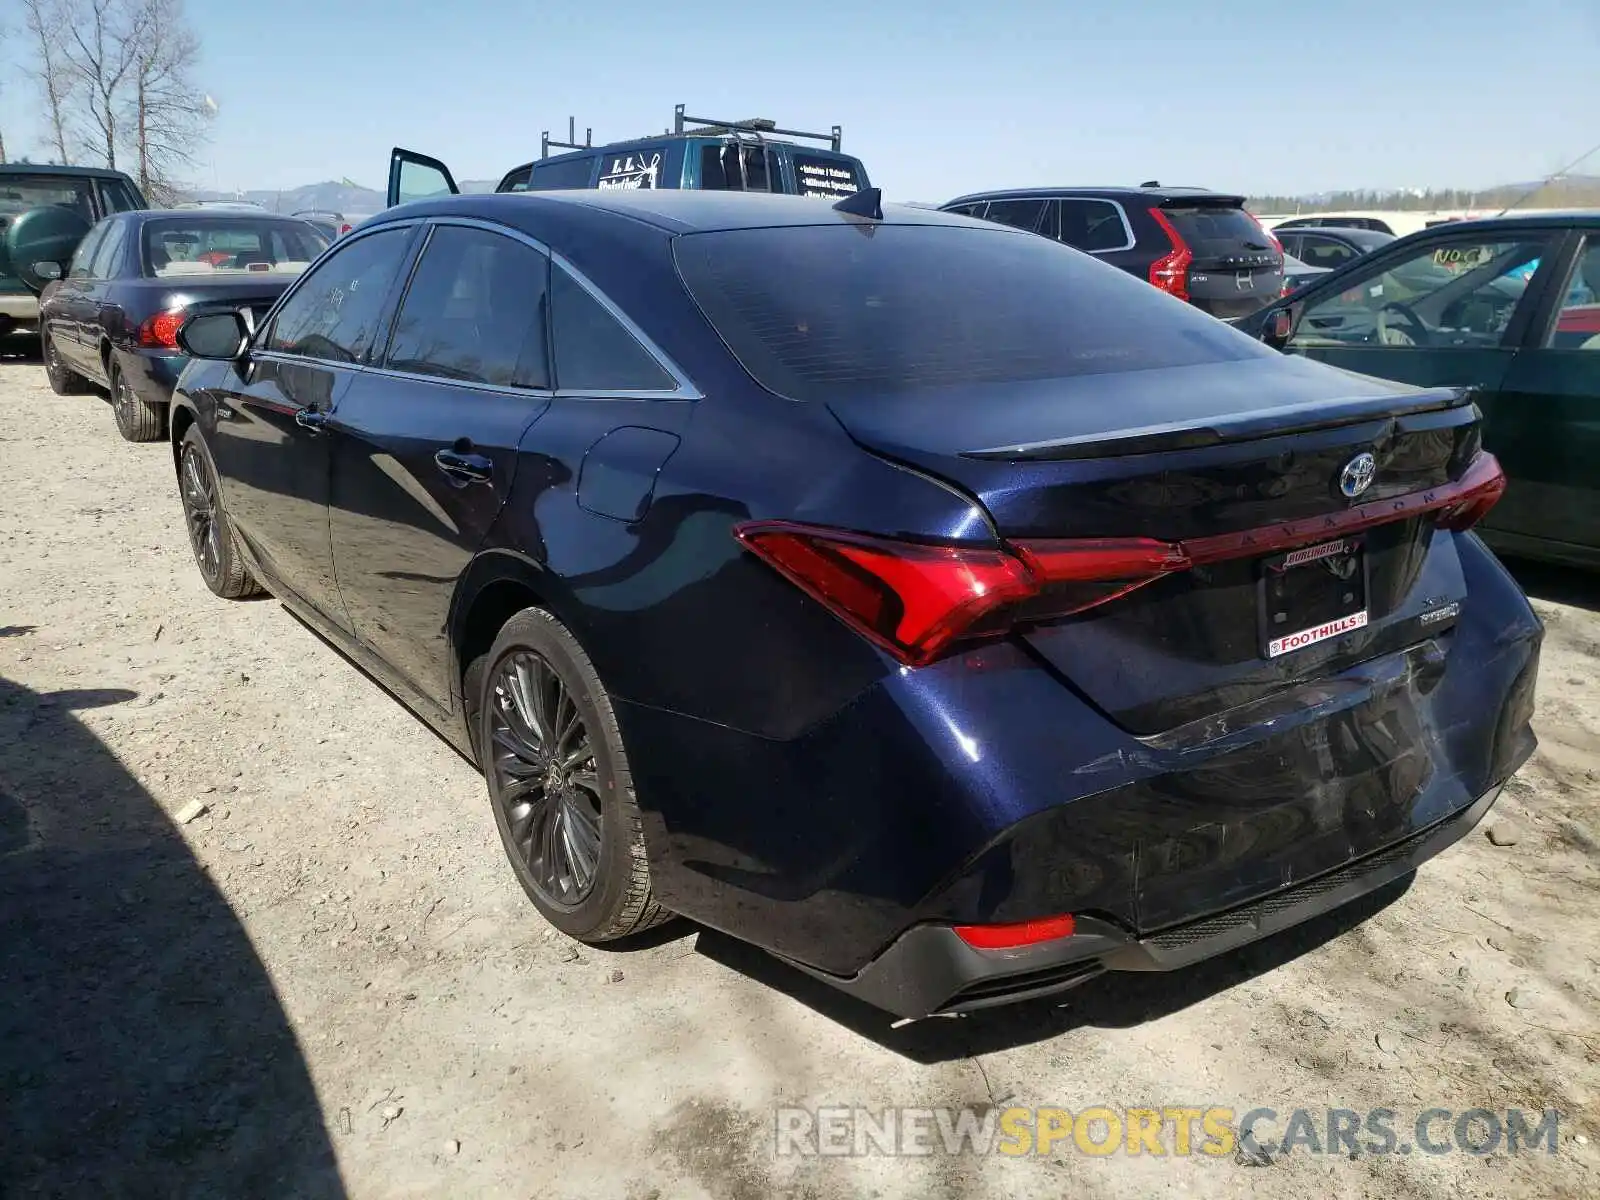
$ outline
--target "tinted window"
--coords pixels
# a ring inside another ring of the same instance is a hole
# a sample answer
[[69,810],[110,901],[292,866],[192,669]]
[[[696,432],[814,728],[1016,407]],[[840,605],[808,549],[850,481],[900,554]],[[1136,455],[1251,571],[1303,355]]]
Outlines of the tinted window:
[[91,230],[80,243],[71,260],[67,277],[76,279],[87,278],[90,273],[90,265],[108,229],[106,224],[102,223]]
[[1333,269],[1360,256],[1357,251],[1335,238],[1317,234],[1304,234],[1301,239],[1302,248],[1298,256],[1309,265]]
[[860,191],[866,184],[859,162],[846,156],[813,152],[797,151],[792,153],[791,160],[794,166],[799,195],[807,196],[842,198]]
[[703,190],[731,190],[770,191],[777,175],[776,167],[770,148],[753,144],[711,143],[700,147],[700,185]]
[[100,180],[101,194],[107,213],[143,210],[146,206],[141,201],[136,192],[125,180]]
[[1600,360],[1600,235],[1589,235],[1577,262],[1546,345],[1556,349],[1577,349],[1594,352]]
[[866,235],[844,225],[730,231],[683,236],[674,242],[680,273],[697,301],[746,369],[769,390],[794,399],[813,400],[953,385],[986,384],[1208,363],[1273,353],[1198,310],[1176,304],[1141,280],[1040,239],[976,227],[883,225]]
[[91,225],[102,215],[95,212],[89,179],[47,175],[29,175],[8,173],[0,176],[0,216],[19,213],[35,208],[54,205],[71,209]]
[[1485,347],[1499,345],[1540,262],[1544,244],[1543,236],[1522,240],[1433,242],[1388,265],[1345,282],[1340,290],[1308,306],[1290,344],[1296,347],[1353,343],[1397,347]]
[[983,217],[988,201],[978,201],[949,207],[946,211],[962,215],[977,217]]
[[1130,239],[1120,211],[1114,204],[1103,200],[1070,198],[1064,198],[1059,201],[1059,239],[1067,244],[1086,251],[1101,252],[1127,248]]
[[558,267],[552,270],[552,305],[557,387],[567,389],[604,392],[674,390],[678,383],[608,310],[569,274]]
[[546,309],[548,260],[536,250],[510,238],[483,230],[443,225],[434,231],[407,289],[393,334],[386,364],[393,369],[500,386],[548,387]]
[[496,189],[497,192],[518,192],[529,189],[534,165],[530,164],[528,166],[515,170],[502,179]]
[[991,200],[985,215],[987,220],[1029,231],[1036,229],[1046,208],[1046,201],[1041,199]]
[[122,260],[121,252],[126,242],[127,226],[125,222],[118,221],[109,224],[104,238],[97,249],[89,268],[90,276],[97,279],[107,279],[113,277]]
[[571,158],[561,158],[535,164],[533,168],[531,187],[540,190],[575,189],[588,187],[593,173],[594,157],[590,155],[579,155]]
[[410,228],[388,229],[343,243],[310,273],[278,313],[266,344],[267,349],[336,362],[360,362],[373,344],[383,306],[409,242]]
[[206,215],[145,221],[142,238],[143,273],[148,277],[212,275],[218,273],[256,273],[299,274],[326,248],[330,240],[307,221]]
[[1269,240],[1256,220],[1241,207],[1211,204],[1207,205],[1173,206],[1163,205],[1160,211],[1172,224],[1184,241],[1199,255],[1237,253],[1244,249],[1266,250],[1271,248]]

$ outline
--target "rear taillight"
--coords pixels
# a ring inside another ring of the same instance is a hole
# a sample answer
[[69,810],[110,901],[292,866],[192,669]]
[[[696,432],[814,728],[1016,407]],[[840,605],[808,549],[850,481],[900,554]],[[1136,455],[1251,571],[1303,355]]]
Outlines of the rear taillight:
[[1261,528],[1175,542],[1144,538],[1024,540],[993,548],[925,544],[779,521],[746,522],[734,528],[737,540],[851,627],[908,666],[925,666],[961,640],[1002,636],[1019,625],[1068,616],[1101,605],[1170,574],[1204,564],[1263,555],[1325,541],[1378,525],[1428,514],[1441,528],[1461,532],[1483,518],[1505,490],[1504,474],[1494,456],[1481,452],[1458,481],[1432,489],[1391,497],[1336,512]]
[[1016,949],[1072,936],[1075,931],[1075,918],[1070,914],[1012,923],[987,925],[959,925],[954,927],[954,933],[966,944],[978,949]]
[[178,349],[177,333],[185,318],[186,314],[180,309],[157,314],[148,318],[139,326],[137,341],[140,346],[146,348]]
[[1170,251],[1153,262],[1149,270],[1149,282],[1161,290],[1185,301],[1189,300],[1188,275],[1193,256],[1186,243],[1168,217],[1158,208],[1152,208],[1151,215],[1169,238],[1172,246]]

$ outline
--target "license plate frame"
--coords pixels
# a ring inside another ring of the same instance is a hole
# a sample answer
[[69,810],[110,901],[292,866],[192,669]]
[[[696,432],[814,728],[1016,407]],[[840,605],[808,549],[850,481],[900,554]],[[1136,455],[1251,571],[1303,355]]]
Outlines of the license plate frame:
[[1268,660],[1275,660],[1366,627],[1369,623],[1370,585],[1370,559],[1364,537],[1355,536],[1307,546],[1261,559],[1257,588],[1257,608],[1260,656]]

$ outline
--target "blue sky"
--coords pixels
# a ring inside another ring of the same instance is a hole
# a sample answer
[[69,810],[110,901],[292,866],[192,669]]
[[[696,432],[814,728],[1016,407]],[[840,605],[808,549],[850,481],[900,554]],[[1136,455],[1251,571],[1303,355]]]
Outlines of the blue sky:
[[[537,154],[540,129],[565,130],[568,113],[606,140],[662,129],[680,101],[696,116],[770,116],[793,128],[844,126],[845,143],[892,198],[938,201],[968,189],[1040,183],[1168,181],[1250,191],[1306,192],[1344,186],[1472,186],[1543,177],[1600,140],[1600,4],[1593,0],[1341,0],[1336,5],[1218,0],[931,0],[909,3],[827,0],[769,8],[749,1],[532,0],[187,0],[205,51],[199,80],[221,107],[195,177],[201,186],[286,187],[344,176],[380,188],[391,144],[406,145],[445,158],[459,178],[493,178]],[[0,123],[12,156],[44,150],[34,93],[11,69],[2,80]]]

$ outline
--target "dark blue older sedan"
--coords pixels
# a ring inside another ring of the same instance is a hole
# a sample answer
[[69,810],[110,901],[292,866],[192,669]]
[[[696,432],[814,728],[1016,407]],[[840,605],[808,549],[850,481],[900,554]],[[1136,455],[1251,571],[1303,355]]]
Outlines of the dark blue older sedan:
[[308,221],[262,213],[196,209],[132,212],[109,217],[88,230],[65,263],[46,263],[48,280],[40,299],[40,331],[47,378],[58,395],[81,391],[92,382],[109,390],[118,430],[130,441],[153,441],[163,436],[170,393],[188,359],[178,349],[176,331],[193,307],[228,302],[264,312],[330,241]]
[[1472,828],[1528,753],[1540,626],[1512,580],[1471,531],[1504,486],[1468,394],[1392,385],[1279,354],[1139,280],[1049,240],[951,214],[882,206],[871,192],[829,200],[682,191],[568,192],[454,197],[393,208],[340,240],[255,328],[229,312],[193,316],[179,336],[196,360],[175,393],[171,434],[185,516],[202,578],[222,597],[270,589],[481,765],[510,865],[543,916],[574,937],[603,942],[679,913],[744,938],[891,1012],[917,1018],[1055,992],[1106,970],[1175,968],[1295,923],[1407,872]]

